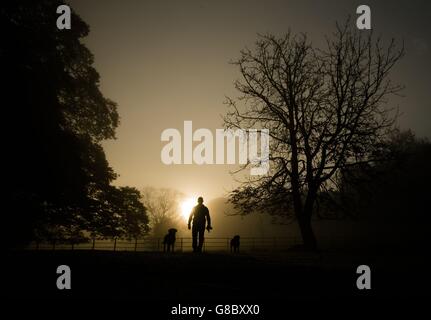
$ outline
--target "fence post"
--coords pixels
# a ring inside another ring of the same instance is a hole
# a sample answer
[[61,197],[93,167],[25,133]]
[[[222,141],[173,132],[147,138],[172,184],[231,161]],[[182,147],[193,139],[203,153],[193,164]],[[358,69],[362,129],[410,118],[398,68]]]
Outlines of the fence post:
[[137,249],[137,238],[135,238],[135,245],[134,250],[136,253]]
[[72,252],[74,249],[74,242],[72,242],[71,247]]
[[229,253],[229,251],[230,247],[229,249],[230,245],[229,242],[229,238],[226,238],[226,249]]
[[181,239],[181,252],[183,252],[183,236]]
[[113,251],[116,251],[116,248],[117,238],[114,238],[114,246]]
[[157,241],[157,251],[160,251],[160,238],[158,238]]
[[92,246],[92,250],[95,250],[95,238],[93,238]]

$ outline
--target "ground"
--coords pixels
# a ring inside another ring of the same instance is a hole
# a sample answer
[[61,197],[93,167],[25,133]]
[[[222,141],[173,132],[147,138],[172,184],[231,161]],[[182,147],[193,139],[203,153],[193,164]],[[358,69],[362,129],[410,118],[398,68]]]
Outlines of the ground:
[[[102,318],[105,311],[111,318],[113,312],[118,313],[120,319],[126,319],[136,315],[143,319],[271,319],[294,318],[294,314],[302,315],[311,313],[320,316],[325,313],[346,315],[359,314],[376,314],[377,307],[386,318],[388,310],[396,314],[401,306],[410,312],[419,309],[410,307],[406,302],[426,301],[427,292],[430,283],[425,261],[418,260],[419,254],[404,255],[398,252],[382,253],[323,252],[319,254],[298,252],[258,253],[204,253],[200,254],[186,253],[87,251],[42,251],[10,251],[2,264],[2,280],[1,284],[2,300],[14,300],[6,307],[11,307],[14,312],[23,310],[32,314],[39,313],[43,316],[74,313],[80,318],[84,311],[95,312],[95,319]],[[233,305],[259,306],[259,315],[223,316],[213,313],[218,305]],[[371,267],[371,290],[358,290],[356,286],[356,267],[362,263]],[[59,265],[68,265],[71,270],[71,290],[58,290],[56,286],[57,277],[56,270]],[[179,306],[193,306],[206,307],[208,311],[201,318],[196,315],[172,315],[172,310]]]
[[[381,254],[360,255],[325,252],[318,254],[296,252],[227,254],[229,253],[205,253],[201,254],[185,253],[74,251],[16,251],[8,253],[8,257],[2,264],[5,269],[2,274],[7,276],[3,283],[3,293],[10,297],[35,299],[70,298],[144,299],[148,301],[167,301],[171,302],[192,301],[214,302],[223,301],[277,301],[275,300],[321,298],[330,299],[349,298],[353,299],[362,297],[383,299],[390,297],[409,297],[421,295],[420,283],[424,281],[427,274],[424,263],[399,254],[398,256],[390,255],[393,259],[383,258]],[[356,286],[356,267],[361,264],[368,264],[372,272],[372,290],[359,291]],[[71,269],[72,277],[72,291],[59,291],[56,286],[56,268],[62,264],[68,265]]]

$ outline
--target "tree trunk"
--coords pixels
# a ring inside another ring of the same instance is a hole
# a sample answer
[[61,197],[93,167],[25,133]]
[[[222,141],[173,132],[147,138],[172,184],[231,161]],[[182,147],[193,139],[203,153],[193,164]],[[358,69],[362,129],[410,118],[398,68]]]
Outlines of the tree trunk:
[[304,213],[302,217],[298,217],[298,223],[303,241],[303,244],[306,250],[315,251],[317,251],[317,241],[312,228],[311,223],[311,215],[306,215],[305,217]]
[[[309,192],[305,205],[302,204],[301,197],[299,192],[293,192],[293,197],[294,209],[300,230],[303,242],[304,248],[311,251],[317,251],[317,241],[311,226],[311,220],[313,209],[313,203],[312,196]],[[292,191],[296,191],[294,187]]]

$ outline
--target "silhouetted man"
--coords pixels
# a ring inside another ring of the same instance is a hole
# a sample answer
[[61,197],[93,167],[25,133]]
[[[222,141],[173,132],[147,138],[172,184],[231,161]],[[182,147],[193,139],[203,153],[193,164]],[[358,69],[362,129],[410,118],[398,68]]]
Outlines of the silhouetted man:
[[199,196],[198,200],[198,204],[193,208],[188,221],[188,229],[191,230],[191,223],[193,220],[192,235],[193,241],[192,239],[193,252],[201,252],[204,240],[205,224],[208,232],[212,229],[211,225],[211,221],[208,208],[203,204],[203,198]]

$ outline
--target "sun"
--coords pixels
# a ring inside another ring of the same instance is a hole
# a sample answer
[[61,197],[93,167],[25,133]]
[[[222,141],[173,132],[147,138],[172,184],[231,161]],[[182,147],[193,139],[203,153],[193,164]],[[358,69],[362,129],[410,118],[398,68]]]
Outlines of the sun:
[[183,201],[182,201],[180,206],[181,208],[181,216],[187,221],[191,212],[191,211],[195,205],[195,199],[193,198],[188,198]]

